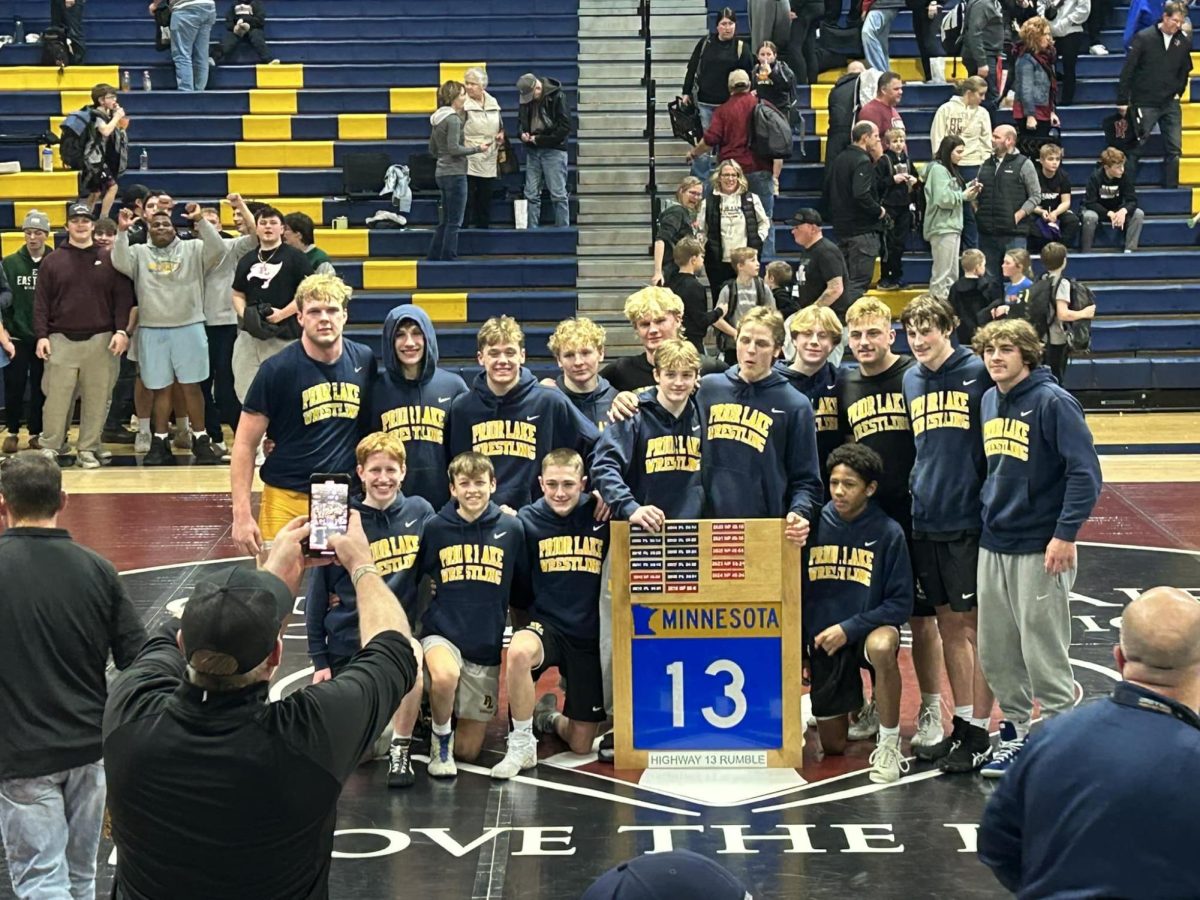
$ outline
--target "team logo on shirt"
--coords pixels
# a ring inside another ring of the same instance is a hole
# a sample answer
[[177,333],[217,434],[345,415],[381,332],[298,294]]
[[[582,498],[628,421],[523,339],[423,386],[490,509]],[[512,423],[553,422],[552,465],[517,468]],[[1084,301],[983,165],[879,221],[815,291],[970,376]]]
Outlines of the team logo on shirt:
[[439,551],[440,579],[442,583],[462,581],[480,581],[495,585],[502,585],[504,564],[504,548],[499,546],[472,544],[449,545]]
[[834,396],[819,397],[814,406],[815,427],[817,432],[829,432],[838,430],[838,398]]
[[950,428],[969,430],[971,426],[968,393],[964,391],[933,391],[913,399],[910,408],[912,431],[917,437],[927,430]]
[[493,420],[477,423],[472,426],[472,450],[487,456],[510,456],[532,461],[537,459],[537,415],[533,421]]
[[700,468],[700,437],[672,435],[649,438],[645,455],[645,473],[651,474],[678,471],[687,472],[698,472]]
[[446,411],[437,407],[419,405],[417,406],[403,406],[384,411],[381,416],[381,427],[383,431],[397,435],[403,442],[420,441],[442,444],[445,424]]
[[594,537],[565,535],[546,538],[538,541],[538,552],[539,568],[542,573],[563,572],[581,572],[600,575],[604,556],[604,539]]
[[811,548],[808,561],[808,574],[810,581],[830,580],[854,582],[870,588],[875,551],[864,548],[835,545],[820,545]]
[[354,419],[359,415],[361,390],[359,385],[353,383],[336,381],[317,384],[302,391],[301,398],[304,425],[308,425],[333,418]]
[[983,433],[985,454],[989,457],[1000,455],[1012,457],[1023,462],[1029,462],[1029,424],[1016,419],[1002,418],[995,418],[983,423]]
[[736,441],[752,447],[760,453],[764,451],[774,420],[770,415],[760,410],[737,403],[722,403],[713,405],[709,410],[707,436],[709,440],[723,439]]
[[864,438],[881,432],[898,431],[910,431],[911,429],[903,394],[898,391],[867,396],[851,404],[846,412],[855,441],[861,442]]
[[411,569],[415,561],[420,541],[420,535],[392,535],[370,543],[372,557],[381,577]]
[[157,258],[149,261],[147,268],[150,273],[159,276],[170,276],[181,266],[178,261],[168,258]]

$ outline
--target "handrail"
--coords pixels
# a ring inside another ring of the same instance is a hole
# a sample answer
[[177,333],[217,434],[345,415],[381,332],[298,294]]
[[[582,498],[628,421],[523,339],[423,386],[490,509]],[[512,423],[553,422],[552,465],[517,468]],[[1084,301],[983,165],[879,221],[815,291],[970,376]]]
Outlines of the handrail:
[[646,90],[646,125],[644,134],[647,144],[648,158],[646,192],[650,197],[650,206],[651,218],[650,225],[651,235],[649,253],[653,253],[654,236],[660,209],[660,202],[656,180],[655,136],[656,128],[656,84],[652,72],[653,53],[652,48],[651,13],[651,0],[639,0],[638,10],[641,20],[639,34],[644,40],[644,67],[642,83]]

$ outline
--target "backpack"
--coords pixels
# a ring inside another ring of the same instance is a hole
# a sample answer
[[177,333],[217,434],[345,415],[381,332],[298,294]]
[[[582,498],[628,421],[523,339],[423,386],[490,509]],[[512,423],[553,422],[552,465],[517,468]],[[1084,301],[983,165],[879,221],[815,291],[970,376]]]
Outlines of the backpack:
[[52,25],[44,30],[41,37],[42,52],[41,65],[46,66],[56,66],[61,74],[71,62],[71,55],[70,42],[64,29]]
[[961,0],[957,4],[945,12],[940,21],[939,28],[939,37],[945,54],[954,58],[953,74],[957,76],[957,67],[963,44],[963,34],[969,0]]
[[85,107],[66,116],[62,123],[59,138],[59,150],[62,164],[69,169],[81,170],[84,166],[86,149],[91,136],[93,114],[91,108]]
[[[1045,275],[1025,291],[1028,300],[1027,316],[1041,340],[1047,340],[1051,323],[1056,322],[1057,294],[1060,280]],[[1089,353],[1091,348],[1091,330],[1092,320],[1082,319],[1069,322],[1060,322],[1069,351],[1073,353]],[[1069,310],[1078,311],[1097,304],[1092,289],[1073,277],[1069,282],[1070,287]]]
[[[738,324],[737,311],[738,303],[736,279],[730,279],[723,283],[718,293],[718,302],[723,299],[728,303],[729,313],[724,317],[726,322],[736,329]],[[754,283],[756,294],[756,305],[776,307],[775,297],[766,286],[763,277],[756,276]],[[716,333],[717,348],[723,351],[735,349],[736,340],[718,329]]]
[[[1072,353],[1090,353],[1092,320],[1088,319],[1081,319],[1070,322],[1062,322],[1061,326],[1065,334],[1067,346]],[[1096,306],[1095,296],[1091,289],[1076,279],[1070,279],[1070,296],[1067,307],[1074,312]]]
[[751,113],[749,141],[751,153],[760,158],[774,160],[785,160],[791,158],[793,145],[792,127],[786,115],[768,101],[759,99]]

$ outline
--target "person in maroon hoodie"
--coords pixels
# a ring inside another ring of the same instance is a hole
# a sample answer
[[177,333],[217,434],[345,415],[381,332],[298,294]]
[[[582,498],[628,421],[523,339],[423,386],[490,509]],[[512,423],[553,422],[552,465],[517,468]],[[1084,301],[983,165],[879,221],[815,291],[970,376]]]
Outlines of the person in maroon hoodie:
[[131,280],[115,271],[108,252],[93,243],[94,219],[89,205],[77,202],[68,208],[68,242],[43,260],[36,288],[33,318],[37,357],[45,361],[46,398],[43,411],[44,427],[40,442],[42,449],[57,454],[60,464],[70,465],[72,460],[64,454],[69,411],[77,387],[81,398],[81,418],[78,442],[78,461],[81,468],[99,468],[101,435],[109,398],[116,377],[119,357],[128,348],[128,325],[134,297]]

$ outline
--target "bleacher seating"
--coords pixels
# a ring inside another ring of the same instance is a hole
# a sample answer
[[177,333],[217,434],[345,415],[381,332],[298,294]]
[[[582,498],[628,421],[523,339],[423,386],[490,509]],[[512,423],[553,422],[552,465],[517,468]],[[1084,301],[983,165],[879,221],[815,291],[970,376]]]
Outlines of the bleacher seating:
[[[217,204],[229,191],[311,216],[317,224],[316,240],[356,292],[348,333],[378,349],[379,327],[391,306],[414,300],[429,309],[442,335],[442,354],[450,362],[474,363],[474,329],[486,318],[506,311],[526,323],[531,351],[545,361],[545,341],[554,323],[576,311],[576,229],[513,230],[513,197],[520,194],[521,175],[502,179],[492,207],[493,230],[463,230],[459,262],[427,263],[424,259],[437,219],[437,194],[417,192],[406,229],[366,229],[363,222],[376,211],[391,208],[388,200],[347,200],[340,168],[348,153],[383,151],[397,164],[426,149],[437,85],[474,65],[484,65],[510,134],[515,133],[518,104],[515,82],[526,71],[545,72],[562,81],[572,110],[576,107],[578,16],[572,0],[532,0],[517,17],[503,0],[479,0],[468,15],[451,16],[415,0],[357,0],[349,17],[335,5],[299,0],[269,5],[267,38],[281,65],[253,65],[253,54],[244,49],[211,73],[208,91],[177,94],[169,54],[154,51],[150,19],[141,0],[91,0],[87,7],[88,59],[63,73],[40,66],[37,45],[0,49],[0,133],[57,131],[63,115],[90,103],[89,89],[99,81],[117,85],[127,69],[133,87],[120,98],[130,117],[130,169],[121,180],[169,190],[177,199]],[[19,160],[25,172],[0,176],[0,230],[5,254],[20,246],[19,224],[30,207],[47,211],[55,228],[63,224],[67,203],[78,196],[75,171],[38,172],[38,146],[5,147],[4,158]],[[15,11],[31,34],[46,26],[47,3],[17,0]],[[575,142],[569,147],[569,184],[574,187]],[[349,230],[327,227],[340,215],[350,219]],[[141,91],[143,69],[150,72],[153,91]],[[137,171],[141,150],[148,153],[150,170]],[[214,40],[219,39],[225,5],[221,0]],[[222,201],[223,219],[231,225],[231,210]]]

